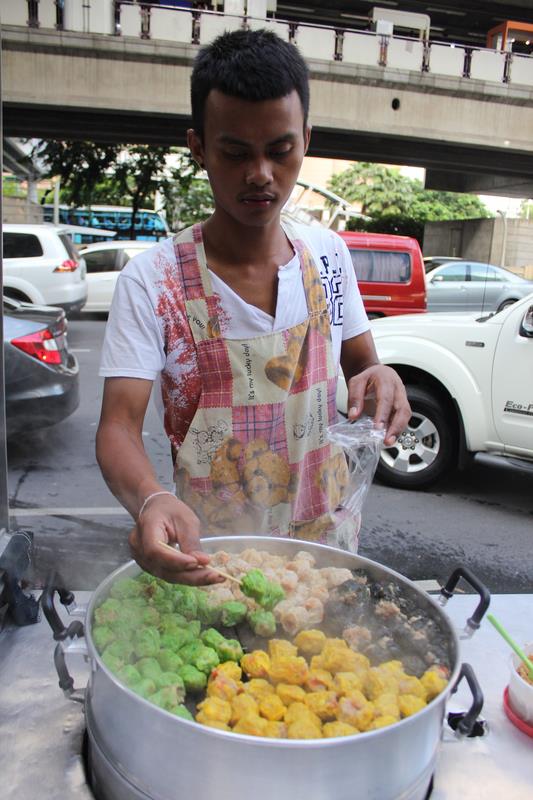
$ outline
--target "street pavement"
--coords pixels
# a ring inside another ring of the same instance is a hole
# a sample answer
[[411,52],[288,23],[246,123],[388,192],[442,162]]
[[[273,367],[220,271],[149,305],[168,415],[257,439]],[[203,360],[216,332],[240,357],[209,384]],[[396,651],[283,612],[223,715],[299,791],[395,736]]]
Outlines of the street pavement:
[[[93,589],[108,573],[128,559],[127,534],[133,522],[106,487],[94,457],[94,443],[100,408],[103,381],[97,375],[106,318],[93,316],[69,321],[69,345],[80,362],[81,405],[71,417],[51,429],[19,437],[8,446],[11,527],[33,531],[35,550],[32,584],[39,587],[52,567],[58,570],[69,589]],[[364,509],[359,552],[414,579],[435,579],[442,583],[459,563],[467,566],[495,592],[532,592],[533,584],[533,473],[474,462],[467,470],[455,473],[428,490],[415,492],[398,491],[374,482]],[[144,444],[163,486],[172,488],[170,450],[157,412],[151,402],[143,430]]]

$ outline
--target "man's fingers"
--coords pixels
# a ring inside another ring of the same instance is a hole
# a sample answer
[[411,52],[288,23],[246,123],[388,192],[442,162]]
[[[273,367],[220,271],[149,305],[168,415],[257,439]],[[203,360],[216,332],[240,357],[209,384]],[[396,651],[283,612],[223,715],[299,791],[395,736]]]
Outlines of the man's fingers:
[[396,408],[388,427],[384,441],[384,445],[387,447],[391,447],[395,442],[398,435],[404,431],[408,424],[411,416],[411,409],[403,404],[400,408]]
[[355,420],[362,413],[364,405],[364,400],[367,388],[367,381],[358,377],[354,377],[349,381],[348,388],[348,418],[351,420]]

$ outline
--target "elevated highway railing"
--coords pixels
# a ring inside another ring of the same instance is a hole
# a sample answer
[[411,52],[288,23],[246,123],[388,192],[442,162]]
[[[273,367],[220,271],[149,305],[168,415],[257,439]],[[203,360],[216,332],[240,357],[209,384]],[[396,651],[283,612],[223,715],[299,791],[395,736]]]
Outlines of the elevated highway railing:
[[247,0],[248,15],[244,13],[244,0],[233,0],[230,8],[238,13],[222,13],[147,2],[128,2],[120,0],[40,0],[0,0],[0,20],[2,24],[81,32],[193,45],[204,45],[223,32],[243,28],[268,28],[277,33],[280,37],[297,45],[305,58],[316,60],[333,61],[355,66],[380,67],[388,78],[396,69],[428,76],[444,76],[476,82],[493,83],[511,86],[533,88],[533,57],[514,53],[370,32],[294,23],[267,17],[266,0]]

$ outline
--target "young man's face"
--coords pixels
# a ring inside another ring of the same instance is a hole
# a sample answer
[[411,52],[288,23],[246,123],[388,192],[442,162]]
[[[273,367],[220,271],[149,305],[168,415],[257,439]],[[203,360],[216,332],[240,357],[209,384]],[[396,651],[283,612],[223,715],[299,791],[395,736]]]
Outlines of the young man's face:
[[278,99],[254,102],[247,101],[229,96],[217,90],[212,90],[207,98],[204,117],[204,138],[203,143],[192,130],[188,132],[188,143],[194,158],[204,166],[208,174],[215,201],[216,211],[245,226],[265,226],[277,219],[295,184],[309,142],[310,128],[304,129],[304,116],[300,99],[296,91]]

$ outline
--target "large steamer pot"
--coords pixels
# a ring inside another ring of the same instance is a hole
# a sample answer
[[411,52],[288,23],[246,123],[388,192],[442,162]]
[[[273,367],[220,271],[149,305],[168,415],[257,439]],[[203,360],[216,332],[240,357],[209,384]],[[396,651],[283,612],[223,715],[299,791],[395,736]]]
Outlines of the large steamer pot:
[[397,580],[407,596],[415,596],[419,610],[437,621],[447,640],[451,676],[447,689],[419,712],[389,727],[349,737],[313,740],[276,740],[224,732],[176,717],[140,697],[119,682],[102,661],[94,645],[91,632],[94,611],[106,598],[113,583],[123,577],[133,577],[141,571],[134,561],[113,572],[94,592],[86,613],[85,636],[91,671],[85,698],[92,775],[97,796],[103,800],[183,800],[234,800],[241,797],[251,797],[256,800],[421,800],[425,798],[434,768],[442,731],[446,702],[460,675],[459,644],[456,632],[438,604],[403,576],[373,561],[326,546],[295,540],[260,537],[218,537],[201,541],[206,552],[224,551],[237,553],[251,547],[292,558],[298,551],[305,550],[315,557],[317,566],[332,566],[366,570],[375,581]]

